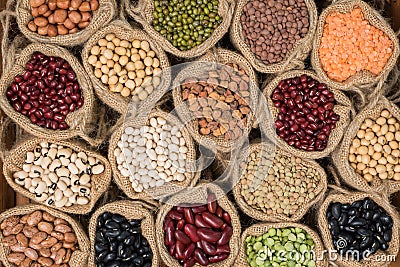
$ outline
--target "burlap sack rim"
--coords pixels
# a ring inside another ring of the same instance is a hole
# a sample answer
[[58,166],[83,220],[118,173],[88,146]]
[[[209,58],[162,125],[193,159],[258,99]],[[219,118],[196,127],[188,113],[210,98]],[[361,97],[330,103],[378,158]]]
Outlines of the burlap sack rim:
[[[361,200],[368,197],[374,201],[380,206],[387,212],[388,212],[394,221],[394,225],[392,229],[392,239],[389,245],[389,249],[384,252],[380,250],[375,254],[369,257],[373,258],[377,255],[397,255],[399,250],[399,220],[398,213],[385,201],[381,198],[377,196],[366,193],[353,192],[355,193],[345,194],[333,193],[329,194],[321,206],[318,215],[318,226],[321,233],[322,239],[327,250],[331,251],[335,250],[333,244],[331,235],[326,217],[326,212],[330,204],[334,202],[347,203],[352,203],[358,200]],[[341,266],[346,267],[378,267],[382,266],[382,262],[378,262],[370,261],[363,260],[359,262],[355,261],[350,261],[341,260],[339,256],[335,263]]]
[[153,255],[152,262],[152,266],[160,266],[161,263],[155,238],[155,227],[154,218],[151,210],[147,204],[137,201],[121,200],[123,201],[118,201],[107,204],[97,209],[95,213],[91,216],[88,229],[89,233],[90,247],[90,251],[88,263],[88,267],[97,267],[97,264],[95,262],[95,251],[94,247],[96,236],[96,230],[98,217],[105,212],[111,212],[109,213],[119,214],[130,220],[134,219],[138,220],[142,219],[141,226],[142,234],[147,240],[152,250]]
[[[3,75],[0,81],[0,104],[3,111],[11,118],[28,132],[33,135],[43,138],[52,139],[68,139],[85,133],[87,124],[92,120],[92,112],[94,107],[95,101],[90,80],[83,68],[76,58],[64,48],[52,45],[35,43],[32,43],[25,47],[14,64],[14,67],[8,72]],[[15,110],[9,103],[5,93],[13,80],[15,75],[22,74],[25,69],[25,64],[29,61],[32,54],[37,51],[38,51],[46,55],[61,57],[69,63],[74,71],[81,88],[84,99],[84,103],[82,107],[73,112],[68,114],[66,118],[66,123],[71,127],[66,130],[50,130],[31,123],[29,118]]]
[[[203,183],[198,185],[203,187],[202,190],[198,189],[199,194],[198,196],[205,200],[203,197],[205,196],[204,191],[205,189],[216,194],[219,206],[230,214],[233,233],[229,243],[230,247],[230,253],[228,258],[220,262],[207,265],[211,267],[220,266],[226,267],[231,266],[236,266],[236,262],[235,260],[239,251],[240,234],[241,230],[240,219],[234,205],[217,185],[210,183]],[[172,205],[177,205],[181,203],[184,203],[188,196],[185,197],[185,192],[182,192],[175,195],[165,204],[159,208],[156,221],[156,236],[159,252],[164,263],[170,267],[181,267],[178,261],[170,255],[164,243],[164,232],[163,228],[164,218],[172,208]],[[194,266],[200,266],[197,262]]]
[[[61,218],[67,221],[71,226],[76,234],[79,246],[79,250],[74,251],[71,256],[70,263],[69,261],[70,266],[87,266],[87,262],[90,251],[90,245],[89,240],[82,227],[79,222],[75,221],[72,217],[59,211],[55,210],[43,205],[35,204],[27,204],[29,205],[20,206],[12,208],[0,214],[0,222],[12,216],[17,215],[22,215],[29,214],[33,212],[38,210],[45,211],[56,217]],[[9,263],[7,259],[7,255],[11,252],[10,248],[5,247],[1,241],[0,244],[0,258],[3,263],[6,267],[16,267],[16,265]],[[0,242],[3,238],[2,232],[0,230]]]
[[[145,201],[156,206],[160,204],[144,191],[139,193],[135,192],[128,177],[121,176],[122,175],[117,167],[117,162],[114,153],[114,149],[117,148],[117,144],[123,133],[125,128],[130,127],[140,127],[143,125],[149,125],[148,119],[155,117],[161,117],[168,120],[170,122],[175,125],[181,124],[178,118],[161,110],[155,109],[144,119],[148,120],[143,124],[143,118],[136,120],[125,122],[120,126],[118,128],[112,135],[109,142],[108,158],[114,175],[113,176],[114,180],[120,189],[130,198],[135,200],[138,199]],[[187,160],[196,160],[196,150],[192,138],[184,126],[181,130],[182,136],[185,140],[188,148],[187,156]],[[175,181],[171,182],[173,185],[182,186],[180,187],[194,186],[200,177],[200,172],[193,173],[187,172],[186,175],[186,179],[182,182]],[[158,187],[156,191],[162,193],[167,193],[168,188],[161,186],[163,187]]]
[[[400,109],[385,98],[382,97],[376,106],[370,109],[365,109],[356,116],[350,124],[339,147],[338,146],[332,155],[333,161],[340,175],[346,184],[360,191],[363,191],[368,193],[373,192],[377,192],[385,194],[389,194],[394,193],[400,190],[400,181],[375,179],[371,185],[359,174],[351,166],[348,159],[350,147],[352,143],[352,141],[356,136],[359,128],[366,118],[377,118],[383,109],[388,109],[393,116],[400,120]],[[380,191],[384,188],[384,192]]]
[[103,84],[101,80],[94,76],[94,71],[92,66],[88,62],[91,48],[96,45],[99,39],[104,38],[106,34],[111,33],[115,34],[117,37],[129,40],[136,39],[145,40],[149,42],[151,48],[155,53],[160,62],[160,67],[162,70],[162,77],[163,79],[162,86],[158,86],[152,93],[153,97],[149,97],[140,104],[147,105],[153,104],[147,99],[160,98],[167,91],[170,81],[170,67],[169,60],[162,47],[156,42],[144,31],[138,28],[134,28],[126,22],[121,20],[115,20],[92,35],[85,45],[82,51],[82,60],[84,68],[88,74],[93,84],[94,90],[96,94],[100,99],[100,100],[120,113],[123,114],[129,109],[130,97],[124,97],[118,93],[111,92],[107,85]]
[[42,43],[50,43],[68,47],[82,44],[88,40],[92,34],[96,32],[101,27],[106,24],[110,22],[116,14],[117,4],[115,0],[99,0],[99,9],[93,12],[93,16],[91,21],[88,27],[73,34],[61,35],[54,37],[42,36],[37,33],[30,31],[27,26],[29,22],[33,17],[31,14],[31,7],[28,0],[23,0],[21,1],[17,1],[16,11],[17,13],[17,22],[20,30],[26,37],[32,41]]
[[[292,222],[284,222],[280,223],[258,223],[253,225],[249,227],[242,233],[239,254],[236,262],[237,266],[246,267],[250,266],[247,261],[246,248],[246,238],[251,235],[261,235],[267,232],[271,228],[277,228],[279,229],[291,227],[300,228],[307,232],[313,239],[314,243],[314,248],[313,250],[317,256],[317,258],[321,256],[324,250],[324,245],[318,233],[306,225]],[[325,257],[322,261],[316,261],[316,267],[324,267],[329,265]]]
[[[313,49],[311,56],[311,61],[313,69],[315,70],[320,79],[330,87],[337,89],[346,91],[351,89],[352,87],[367,84],[372,84],[377,82],[382,79],[386,79],[386,77],[396,64],[398,58],[400,53],[399,41],[391,27],[380,14],[366,3],[360,0],[353,0],[349,1],[338,1],[325,9],[320,15],[314,40]],[[393,42],[393,52],[385,67],[379,75],[375,76],[367,71],[358,72],[343,82],[337,82],[329,78],[323,69],[319,57],[319,48],[324,28],[325,21],[328,15],[332,12],[343,12],[347,13],[353,10],[356,7],[362,8],[364,19],[368,20],[371,25],[383,31]]]
[[[15,191],[28,198],[36,202],[34,194],[16,183],[12,173],[22,170],[22,164],[24,163],[27,151],[33,151],[34,147],[42,142],[47,142],[68,147],[79,152],[83,151],[88,155],[98,158],[104,166],[104,172],[97,175],[91,175],[91,197],[89,203],[84,205],[80,205],[76,204],[69,207],[64,207],[58,208],[54,206],[50,206],[50,208],[57,209],[63,212],[75,214],[86,214],[91,211],[100,197],[107,189],[111,181],[112,173],[110,164],[106,158],[95,152],[88,150],[81,144],[71,141],[59,141],[35,138],[31,138],[17,146],[11,151],[5,159],[3,166],[3,172],[7,182]],[[39,204],[45,205],[45,202]]]
[[263,73],[278,73],[291,70],[299,67],[304,68],[304,61],[308,55],[312,48],[312,44],[316,30],[318,17],[317,8],[315,2],[311,0],[304,0],[308,10],[309,20],[309,31],[305,37],[296,42],[291,51],[287,53],[285,59],[281,62],[267,65],[257,58],[243,38],[242,33],[241,17],[243,10],[243,8],[250,0],[239,0],[236,6],[235,12],[232,21],[230,32],[230,38],[235,47],[239,50],[256,70]]
[[236,4],[234,0],[219,0],[218,14],[222,18],[222,22],[214,31],[209,38],[199,45],[187,51],[182,51],[175,47],[163,36],[152,27],[153,13],[154,9],[154,1],[148,0],[139,0],[135,7],[129,0],[123,0],[126,7],[126,12],[136,21],[141,24],[145,31],[164,48],[164,50],[180,58],[192,58],[200,56],[207,52],[210,48],[214,47],[219,40],[227,33],[231,24],[231,20],[234,13],[235,5]]
[[[196,62],[207,62],[219,64],[235,63],[239,65],[245,72],[249,78],[249,82],[250,102],[254,104],[258,103],[257,97],[258,95],[258,84],[256,75],[252,67],[244,57],[237,53],[226,49],[219,48],[210,51],[193,64],[189,65],[178,73],[173,82],[173,86],[178,85],[184,80],[184,77],[188,78],[192,77],[190,72],[194,69],[194,72],[198,71],[196,67]],[[181,87],[178,86],[172,89],[173,94],[174,106],[179,108],[177,111],[178,115],[183,121],[187,121],[187,127],[191,135],[196,142],[212,150],[215,148],[219,151],[224,152],[230,152],[233,147],[234,141],[226,141],[224,137],[204,136],[199,133],[198,123],[197,119],[192,120],[192,112],[187,107],[182,98]],[[250,132],[256,119],[254,112],[251,112],[251,116],[247,116],[247,124],[244,133],[248,135]]]
[[[336,123],[336,127],[331,132],[327,146],[323,151],[312,151],[310,152],[293,147],[288,145],[285,140],[282,139],[278,136],[275,137],[277,146],[301,158],[314,159],[322,158],[328,156],[336,147],[340,142],[342,140],[343,134],[350,121],[350,114],[352,103],[341,91],[331,88],[328,86],[329,90],[333,93],[336,101],[334,108],[335,113],[340,114],[340,120]],[[300,76],[305,74],[320,82],[320,78],[312,71],[306,70],[294,70],[285,73],[272,80],[263,90],[263,93],[267,101],[269,110],[272,114],[273,121],[264,121],[260,122],[265,130],[268,137],[273,137],[276,135],[276,131],[274,127],[274,124],[279,112],[275,107],[271,98],[272,94],[279,82],[286,79]]]
[[[304,205],[299,205],[299,207],[295,214],[288,216],[284,214],[275,214],[269,215],[262,211],[248,204],[244,198],[241,194],[241,185],[240,180],[243,176],[243,173],[233,189],[234,197],[237,203],[241,210],[249,216],[255,219],[260,221],[271,222],[296,222],[302,219],[303,217],[312,206],[320,201],[324,196],[327,189],[327,178],[326,174],[324,170],[318,163],[313,160],[305,159],[300,158],[302,162],[300,164],[304,166],[310,167],[316,170],[320,177],[318,184],[314,191],[317,193],[315,198],[311,200],[307,197]],[[274,148],[274,147],[266,143],[256,143],[249,146],[250,153],[258,151],[262,148],[264,152],[265,151],[275,150],[275,154],[277,154],[289,157],[298,157],[278,148]]]

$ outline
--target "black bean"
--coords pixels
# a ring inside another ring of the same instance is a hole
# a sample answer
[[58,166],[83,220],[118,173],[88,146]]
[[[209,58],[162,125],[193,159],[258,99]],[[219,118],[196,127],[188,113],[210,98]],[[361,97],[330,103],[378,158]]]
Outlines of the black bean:
[[359,248],[364,249],[368,247],[372,244],[373,240],[373,238],[369,236],[367,236],[361,241],[360,246],[361,247]]
[[342,207],[341,203],[335,203],[333,204],[332,205],[332,214],[334,218],[339,219],[341,214],[341,205]]
[[105,266],[108,267],[120,267],[121,265],[121,263],[119,261],[115,260],[110,262]]
[[367,222],[365,219],[361,218],[357,218],[353,220],[350,224],[351,226],[356,227],[364,226],[368,223]]
[[361,207],[363,203],[364,202],[360,200],[358,201],[357,201],[351,204],[351,206],[357,209]]
[[386,251],[389,247],[390,246],[386,243],[382,243],[380,246],[380,249],[384,251]]
[[368,237],[373,235],[372,231],[371,231],[366,228],[359,228],[357,231],[357,233],[363,237]]
[[383,235],[383,237],[386,242],[390,242],[392,238],[392,230],[390,229],[391,230],[386,230]]
[[392,224],[393,222],[392,218],[387,214],[383,214],[380,218],[380,221],[384,224]]
[[110,219],[106,221],[105,226],[106,228],[111,229],[119,229],[120,227],[120,225],[111,219]]
[[347,215],[349,214],[343,213],[342,213],[338,221],[339,226],[340,225],[344,225],[347,224],[349,216]]

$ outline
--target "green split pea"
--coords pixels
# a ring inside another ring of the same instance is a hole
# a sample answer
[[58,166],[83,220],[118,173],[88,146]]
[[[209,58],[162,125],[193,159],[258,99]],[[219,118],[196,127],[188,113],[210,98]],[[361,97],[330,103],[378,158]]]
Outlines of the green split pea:
[[311,236],[307,232],[300,228],[295,228],[282,228],[281,229],[271,228],[264,234],[260,236],[248,236],[246,239],[246,249],[247,261],[251,267],[256,267],[260,266],[265,267],[315,267],[316,263],[314,259],[314,255],[312,252],[314,248],[314,242]]

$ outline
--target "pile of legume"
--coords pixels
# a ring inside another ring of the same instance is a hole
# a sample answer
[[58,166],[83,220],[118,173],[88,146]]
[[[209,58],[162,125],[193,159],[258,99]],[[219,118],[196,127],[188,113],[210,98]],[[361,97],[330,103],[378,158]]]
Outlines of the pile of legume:
[[362,124],[351,144],[348,158],[351,165],[367,182],[371,182],[375,179],[380,179],[384,180],[389,179],[400,181],[400,164],[399,160],[400,154],[400,122],[387,110],[385,109],[381,111],[379,118],[373,119],[367,118]]
[[290,157],[276,154],[272,160],[270,155],[265,152],[255,151],[250,154],[249,162],[241,163],[247,166],[242,166],[244,170],[240,183],[242,196],[249,205],[268,214],[284,214],[288,216],[295,214],[298,208],[316,197],[319,192],[315,191],[320,179],[320,175],[314,168],[303,165],[301,159],[294,156]]
[[362,10],[356,7],[351,13],[343,13],[335,12],[328,15],[326,19],[323,34],[318,52],[320,61],[323,69],[329,77],[335,81],[342,82],[358,72],[364,70],[368,71],[374,75],[379,75],[384,68],[386,64],[393,52],[393,43],[387,35],[381,30],[371,25],[364,17]]
[[314,247],[314,242],[312,238],[304,229],[289,227],[287,228],[270,228],[265,234],[258,236],[247,236],[245,241],[247,261],[251,267],[265,266],[312,267],[317,266],[312,252]]
[[175,47],[182,51],[190,49],[202,43],[211,36],[214,31],[222,21],[222,19],[218,14],[218,10],[219,0],[186,0],[182,1],[176,0],[154,0],[155,10],[153,13],[153,25],[154,29],[164,36]]

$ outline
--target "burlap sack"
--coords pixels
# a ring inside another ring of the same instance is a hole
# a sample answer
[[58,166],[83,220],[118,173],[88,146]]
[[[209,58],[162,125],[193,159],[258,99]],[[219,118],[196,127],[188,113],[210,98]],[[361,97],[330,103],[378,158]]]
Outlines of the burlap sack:
[[[66,139],[79,136],[92,145],[97,145],[103,141],[102,137],[96,140],[87,135],[96,127],[94,124],[98,117],[95,107],[95,100],[90,80],[83,68],[76,58],[70,53],[66,49],[52,45],[33,43],[25,48],[18,57],[14,64],[13,68],[8,72],[4,73],[0,81],[0,103],[2,110],[25,130],[29,133],[38,137],[46,139]],[[13,81],[15,76],[23,73],[25,69],[25,65],[30,59],[32,54],[37,51],[49,56],[60,56],[69,63],[76,74],[77,79],[81,87],[84,103],[82,107],[67,115],[66,122],[70,127],[68,130],[52,130],[44,128],[32,123],[29,118],[15,110],[10,104],[6,96],[6,91]],[[9,59],[13,62],[14,58]]]
[[185,127],[180,129],[182,136],[185,140],[188,151],[186,155],[186,159],[188,171],[186,173],[186,178],[183,182],[174,181],[169,183],[165,183],[163,186],[145,190],[139,193],[134,190],[128,177],[124,177],[120,172],[117,166],[117,161],[113,151],[117,148],[117,144],[124,132],[125,128],[129,126],[135,128],[139,128],[145,125],[149,125],[149,119],[153,117],[161,117],[165,119],[173,125],[181,126],[180,120],[172,115],[158,109],[154,109],[147,117],[145,113],[143,117],[137,117],[132,120],[125,121],[112,135],[109,144],[108,156],[114,175],[114,180],[118,186],[129,198],[134,199],[142,200],[156,206],[159,205],[158,200],[177,192],[189,186],[194,186],[199,178],[199,173],[195,170],[194,166],[196,158],[196,152],[193,141]]
[[315,159],[322,158],[329,155],[334,150],[341,140],[345,130],[350,121],[350,114],[352,110],[352,104],[348,98],[343,93],[328,86],[330,90],[334,95],[336,103],[333,111],[340,116],[340,120],[336,123],[336,127],[330,133],[327,147],[322,151],[311,151],[311,152],[299,149],[288,145],[285,140],[276,135],[276,130],[274,126],[274,123],[279,113],[279,109],[275,108],[271,96],[273,92],[281,81],[286,79],[300,76],[305,74],[319,81],[320,81],[319,77],[314,72],[306,70],[300,71],[291,71],[279,76],[273,80],[263,89],[263,93],[267,101],[269,112],[272,112],[273,121],[264,120],[260,122],[268,138],[275,138],[276,140],[277,146],[299,157],[309,159]]
[[155,230],[154,213],[155,209],[145,203],[138,201],[130,201],[124,200],[110,203],[103,206],[96,210],[96,211],[92,216],[90,220],[89,227],[89,236],[91,248],[90,254],[89,256],[88,267],[94,267],[98,266],[96,262],[94,245],[95,245],[97,222],[99,216],[106,212],[117,214],[124,216],[128,220],[141,220],[141,228],[142,234],[147,240],[149,244],[153,254],[152,262],[152,266],[161,266],[161,263],[156,243],[155,234]]
[[286,54],[286,58],[281,62],[273,64],[266,64],[256,57],[243,37],[241,18],[244,6],[250,1],[248,0],[239,0],[237,3],[230,30],[230,38],[235,47],[239,50],[256,70],[263,73],[279,73],[295,69],[304,69],[304,62],[312,48],[312,44],[316,28],[317,20],[318,19],[317,8],[314,1],[310,0],[305,0],[308,9],[309,21],[309,30],[306,36],[300,40],[296,42],[291,51]]
[[192,58],[200,56],[207,52],[211,48],[215,46],[215,45],[228,31],[234,11],[236,1],[232,0],[219,0],[218,14],[222,19],[221,23],[214,31],[209,38],[205,40],[202,44],[198,45],[187,51],[182,51],[175,47],[162,35],[154,29],[152,25],[153,19],[153,13],[155,9],[154,0],[138,0],[140,1],[123,0],[126,11],[133,19],[142,25],[145,31],[149,34],[151,38],[157,41],[164,50],[180,58]]
[[28,0],[17,1],[16,9],[15,9],[18,25],[21,32],[29,39],[34,42],[43,43],[55,44],[69,47],[83,44],[95,33],[102,27],[111,21],[117,12],[117,5],[115,0],[99,0],[99,9],[93,12],[91,21],[88,27],[73,34],[59,35],[55,37],[43,36],[28,29],[27,24],[34,18],[31,14],[31,6]]
[[[186,123],[188,129],[194,140],[198,143],[212,150],[216,149],[218,151],[225,152],[230,152],[238,141],[226,140],[223,135],[216,137],[212,135],[205,136],[200,134],[198,120],[188,108],[186,103],[183,102],[181,86],[187,78],[195,78],[205,74],[209,71],[215,71],[217,66],[231,63],[236,64],[242,69],[244,70],[249,79],[248,84],[250,95],[250,103],[247,103],[252,111],[247,117],[247,123],[241,138],[246,138],[253,127],[253,124],[258,120],[255,116],[257,113],[259,95],[260,96],[256,74],[247,60],[237,53],[224,49],[216,49],[209,52],[198,60],[189,65],[184,67],[175,77],[172,85],[173,93],[174,105],[181,120]],[[234,72],[233,67],[231,72]]]
[[[207,198],[209,193],[214,193],[216,197],[219,206],[230,214],[233,230],[233,234],[229,242],[230,248],[230,254],[227,259],[218,263],[210,264],[207,266],[222,266],[226,267],[231,266],[236,266],[236,262],[235,260],[239,251],[240,234],[241,230],[240,221],[238,214],[233,204],[229,200],[221,188],[216,185],[211,183],[201,184],[187,192],[184,191],[175,195],[165,204],[158,211],[156,222],[156,236],[158,248],[162,259],[165,264],[170,267],[182,267],[177,260],[169,254],[169,252],[164,243],[164,235],[163,224],[166,216],[173,206],[177,206],[180,204],[196,204],[200,203],[201,205],[207,203]],[[200,266],[197,262],[194,266]]]
[[[269,215],[266,213],[248,204],[241,193],[241,181],[239,180],[234,187],[233,192],[236,202],[242,211],[247,214],[247,215],[260,221],[273,222],[296,222],[302,219],[303,217],[311,207],[322,199],[327,189],[327,179],[325,171],[319,164],[312,160],[306,159],[302,159],[301,165],[309,167],[314,169],[318,172],[320,180],[319,179],[318,185],[313,192],[315,193],[315,198],[311,199],[307,196],[303,205],[300,205],[295,214],[288,216],[284,214],[278,214],[278,213]],[[262,150],[264,158],[270,156],[271,162],[276,154],[283,155],[289,157],[293,156],[291,154],[286,152],[267,143],[257,143],[251,145],[249,149],[250,153]],[[249,159],[244,159],[243,163],[247,165]],[[241,170],[245,172],[245,169]]]
[[[70,225],[74,231],[78,241],[79,249],[72,253],[71,258],[69,262],[69,266],[87,266],[87,261],[89,256],[90,250],[90,245],[89,240],[85,232],[79,222],[67,215],[61,212],[42,205],[32,204],[12,208],[0,214],[0,222],[12,216],[29,214],[35,211],[39,210],[47,212],[56,217],[66,220]],[[11,251],[9,247],[5,247],[2,242],[3,236],[1,231],[0,234],[0,258],[3,263],[5,267],[15,267],[18,266],[7,261],[7,256]]]
[[150,105],[157,102],[166,92],[170,83],[170,74],[169,61],[161,46],[155,42],[143,31],[137,28],[134,28],[125,21],[119,20],[115,20],[105,27],[95,33],[91,37],[86,43],[82,52],[82,59],[85,70],[89,75],[93,84],[96,95],[105,103],[123,115],[127,111],[128,107],[132,109],[133,103],[129,105],[131,98],[129,97],[124,97],[119,93],[111,92],[106,84],[103,84],[101,80],[94,76],[94,68],[87,62],[90,55],[91,48],[97,44],[98,40],[105,37],[107,34],[111,33],[115,34],[118,38],[129,40],[139,39],[148,41],[152,50],[156,52],[156,56],[160,61],[160,67],[163,71],[162,76],[162,82],[146,100],[142,101],[137,109],[140,109],[140,106]]
[[357,190],[369,193],[378,192],[388,196],[391,194],[400,190],[400,181],[385,179],[386,180],[379,179],[375,179],[369,184],[361,175],[356,173],[355,169],[351,166],[349,160],[348,161],[349,155],[350,147],[354,138],[355,138],[360,127],[367,118],[375,119],[379,117],[382,110],[386,109],[398,120],[400,120],[400,110],[397,106],[386,99],[381,97],[377,105],[373,107],[365,109],[356,116],[350,124],[345,134],[344,135],[342,143],[336,149],[332,155],[333,162],[340,175],[345,183]]
[[382,261],[375,261],[379,256],[381,260],[391,255],[397,255],[399,251],[399,247],[400,243],[399,238],[399,229],[400,219],[398,214],[394,208],[392,208],[388,201],[376,195],[364,193],[352,192],[347,192],[339,187],[340,192],[333,192],[329,194],[319,209],[318,220],[318,225],[325,247],[328,251],[332,251],[336,250],[333,243],[326,215],[327,210],[330,204],[335,202],[346,203],[352,203],[359,200],[362,200],[367,197],[374,201],[386,211],[392,218],[394,222],[394,225],[392,229],[392,239],[389,245],[389,249],[385,251],[378,250],[378,252],[372,255],[366,260],[362,260],[359,262],[355,260],[345,260],[345,258],[341,259],[340,255],[336,252],[333,257],[337,256],[337,259],[334,263],[340,266],[347,267],[379,267],[388,265],[390,263]]
[[238,257],[235,262],[235,266],[244,267],[250,267],[249,263],[247,262],[246,245],[246,238],[249,236],[259,236],[265,234],[269,229],[274,228],[284,228],[291,227],[300,228],[306,231],[312,238],[314,242],[314,247],[313,251],[316,258],[316,267],[325,267],[328,263],[323,253],[324,249],[324,246],[317,232],[305,225],[291,222],[285,223],[263,223],[255,224],[246,229],[242,234],[241,237],[240,249]]
[[107,159],[100,155],[100,154],[86,149],[85,146],[79,143],[70,141],[60,141],[36,138],[30,138],[13,148],[10,152],[6,154],[3,166],[3,172],[7,182],[15,191],[28,198],[36,202],[35,195],[28,190],[16,183],[13,174],[16,172],[21,170],[26,158],[26,153],[30,151],[34,151],[35,147],[42,142],[47,142],[68,147],[79,152],[83,151],[89,156],[96,157],[101,161],[105,168],[103,173],[96,175],[91,175],[91,193],[90,201],[88,204],[82,205],[75,204],[69,207],[54,208],[68,213],[79,214],[87,214],[92,210],[97,201],[107,189],[111,181],[112,172],[111,167]]
[[[400,53],[399,42],[392,28],[379,13],[364,2],[360,0],[353,0],[349,1],[340,0],[338,1],[333,1],[333,4],[324,10],[320,16],[317,26],[316,35],[314,40],[313,49],[311,56],[311,60],[313,68],[316,72],[321,81],[327,84],[329,88],[334,88],[340,90],[350,90],[354,87],[363,87],[366,91],[370,85],[386,80],[389,73],[395,65],[398,57]],[[383,31],[392,40],[394,45],[393,49],[393,53],[382,72],[377,76],[372,75],[369,71],[360,71],[343,82],[337,82],[329,78],[323,69],[319,57],[319,49],[323,33],[326,17],[334,12],[348,13],[358,6],[363,11],[364,17],[373,26]],[[378,91],[377,91],[374,93],[383,93]]]

